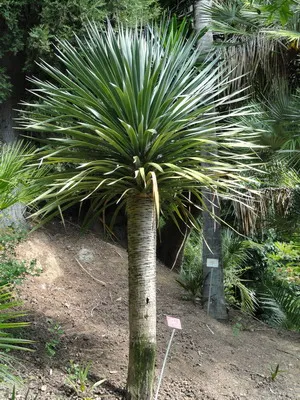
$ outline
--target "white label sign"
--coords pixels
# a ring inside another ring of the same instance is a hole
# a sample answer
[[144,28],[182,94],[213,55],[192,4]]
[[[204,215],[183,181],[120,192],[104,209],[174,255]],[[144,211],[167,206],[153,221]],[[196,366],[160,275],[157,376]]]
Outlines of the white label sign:
[[207,267],[212,268],[218,268],[219,266],[219,260],[215,258],[207,258]]
[[182,329],[181,324],[181,323],[180,319],[168,316],[166,316],[167,322],[168,327],[175,329]]

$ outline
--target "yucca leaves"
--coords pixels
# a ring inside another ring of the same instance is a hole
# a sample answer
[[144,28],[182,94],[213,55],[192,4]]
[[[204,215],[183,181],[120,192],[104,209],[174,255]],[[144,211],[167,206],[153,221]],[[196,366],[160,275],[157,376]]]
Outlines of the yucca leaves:
[[[37,212],[38,215],[51,214],[60,206],[62,210],[83,199],[89,197],[98,212],[116,200],[123,201],[128,194],[143,193],[154,197],[157,210],[165,199],[179,209],[178,203],[188,203],[186,196],[182,196],[183,191],[192,191],[198,198],[201,187],[206,186],[232,197],[241,196],[243,173],[251,167],[253,145],[247,140],[254,132],[239,124],[230,123],[231,117],[251,113],[248,108],[237,108],[231,113],[221,114],[215,112],[216,107],[235,101],[234,94],[228,96],[222,95],[229,83],[229,72],[224,71],[216,59],[211,58],[198,69],[198,55],[196,51],[197,36],[189,36],[185,21],[175,33],[172,21],[157,26],[129,29],[119,25],[117,32],[110,26],[103,30],[90,23],[85,39],[77,39],[77,48],[67,42],[61,42],[57,55],[63,66],[61,70],[42,61],[41,68],[48,74],[50,81],[31,79],[31,83],[38,87],[31,92],[38,97],[38,103],[25,104],[27,108],[21,121],[21,126],[25,129],[48,135],[48,144],[39,152],[40,164],[52,164],[69,163],[66,172],[50,174],[37,181],[37,185],[43,185],[46,189],[37,200],[48,199],[47,205]],[[203,157],[203,148],[207,149]],[[184,206],[182,212],[188,211]]]
[[3,210],[18,202],[21,202],[25,204],[34,198],[36,194],[31,188],[29,191],[30,181],[31,177],[37,176],[41,176],[43,170],[36,170],[28,169],[27,165],[31,155],[35,150],[31,147],[20,141],[9,145],[5,144],[1,146],[0,153],[0,210]]
[[[24,327],[30,325],[25,322],[16,322],[11,320],[17,319],[27,314],[21,311],[10,311],[15,307],[19,306],[20,302],[15,301],[11,287],[8,285],[4,286],[0,286],[0,349],[16,349],[27,350],[29,349],[19,346],[22,344],[27,344],[32,343],[32,341],[23,339],[15,338],[10,337],[7,332],[2,331],[8,329]],[[1,359],[1,353],[0,356]]]
[[23,165],[20,161],[20,157],[19,146],[9,147],[6,145],[1,148],[0,173],[0,180],[1,200],[0,209],[5,209],[13,204],[18,201],[17,187],[22,183],[22,178],[18,178],[18,174]]

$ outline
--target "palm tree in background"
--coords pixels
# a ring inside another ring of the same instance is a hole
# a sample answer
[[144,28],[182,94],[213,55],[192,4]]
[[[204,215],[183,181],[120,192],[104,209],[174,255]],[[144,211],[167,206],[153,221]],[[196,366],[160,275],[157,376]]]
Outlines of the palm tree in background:
[[247,206],[235,203],[232,204],[238,225],[238,229],[244,234],[251,235],[267,231],[268,226],[277,227],[279,231],[293,232],[299,224],[298,199],[300,176],[300,119],[299,115],[300,99],[299,92],[293,94],[285,83],[276,82],[273,86],[267,97],[260,101],[256,101],[253,105],[258,113],[246,118],[243,123],[261,131],[259,142],[265,147],[260,152],[260,156],[265,165],[260,173],[256,174],[257,180],[257,194],[250,195],[246,200]]
[[277,9],[278,13],[270,15],[271,2],[267,8],[263,3],[253,4],[242,0],[226,1],[215,0],[211,6],[212,22],[212,29],[215,35],[215,41],[226,64],[231,67],[233,81],[229,91],[235,90],[240,87],[248,87],[247,91],[251,97],[257,112],[243,123],[261,131],[259,142],[266,147],[260,152],[260,156],[266,164],[265,174],[257,176],[259,195],[249,196],[246,207],[238,203],[233,204],[241,230],[244,234],[248,235],[263,227],[271,211],[279,218],[286,216],[293,202],[293,192],[299,185],[300,120],[299,115],[300,98],[299,94],[300,82],[300,9],[299,4],[290,2],[290,8],[291,14],[283,21],[280,17],[284,10]]
[[[282,173],[292,166],[295,170],[288,174],[296,178],[293,183],[288,177],[288,185],[278,186],[270,174],[257,175],[259,195],[249,196],[246,208],[243,204],[234,203],[238,222],[243,233],[247,235],[254,231],[261,220],[258,216],[266,216],[271,204],[283,215],[289,207],[290,189],[298,184],[296,175],[299,168],[300,135],[299,126],[300,49],[300,8],[298,3],[289,2],[289,15],[285,15],[284,3],[275,10],[271,3],[267,5],[263,2],[254,3],[241,0],[212,1],[199,1],[195,3],[211,16],[209,28],[213,33],[215,47],[231,72],[232,81],[228,88],[228,94],[243,87],[249,95],[247,101],[252,100],[257,111],[252,117],[248,118],[243,123],[261,131],[259,143],[267,147],[259,152],[261,159],[268,165],[265,170],[270,171],[277,177],[282,177]],[[283,176],[282,182],[286,180]]]
[[[38,102],[28,104],[20,125],[25,129],[47,135],[46,143],[39,153],[39,163],[49,165],[53,172],[35,181],[34,186],[45,190],[35,201],[46,201],[36,214],[46,220],[76,203],[89,199],[91,203],[90,217],[95,218],[109,206],[117,204],[116,212],[126,206],[128,222],[129,308],[129,360],[126,399],[147,400],[152,399],[156,346],[156,230],[161,209],[168,209],[171,215],[177,216],[190,225],[196,224],[191,212],[192,198],[197,199],[197,207],[206,207],[200,194],[203,187],[209,188],[228,198],[239,198],[245,179],[241,176],[251,168],[252,144],[248,141],[253,132],[240,124],[231,123],[231,117],[247,114],[249,110],[244,107],[222,115],[215,111],[219,105],[230,103],[235,95],[222,95],[228,85],[228,76],[214,60],[204,61],[199,71],[196,48],[199,37],[190,35],[186,21],[179,26],[173,21],[156,26],[130,29],[124,27],[100,29],[93,25],[88,26],[86,39],[78,39],[76,48],[68,42],[61,42],[57,54],[65,69],[60,70],[44,62],[40,66],[49,77],[49,81],[31,79]],[[237,155],[236,148],[245,150]],[[209,143],[209,151],[202,151]],[[55,170],[55,165],[60,165],[59,171]]]
[[239,78],[234,80],[229,90],[235,90],[241,87],[248,87],[249,93],[253,96],[260,97],[268,94],[275,82],[287,84],[292,93],[300,86],[300,8],[297,2],[291,5],[291,14],[284,23],[273,14],[271,14],[269,8],[264,5],[256,4],[242,0],[228,0],[222,1],[214,0],[210,8],[212,19],[211,29],[214,33],[215,41],[222,54],[223,60],[232,66],[232,78]]

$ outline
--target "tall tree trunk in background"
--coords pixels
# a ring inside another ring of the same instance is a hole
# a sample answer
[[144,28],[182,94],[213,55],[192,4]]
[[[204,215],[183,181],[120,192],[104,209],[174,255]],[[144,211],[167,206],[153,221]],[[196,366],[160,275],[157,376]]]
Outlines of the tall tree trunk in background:
[[1,140],[5,143],[11,143],[16,140],[16,133],[14,127],[13,129],[14,107],[14,100],[12,96],[11,95],[8,99],[4,100],[4,102],[0,104],[0,124]]
[[[228,318],[224,291],[224,279],[223,274],[222,251],[221,226],[211,215],[215,214],[217,218],[220,214],[220,207],[217,194],[205,189],[202,193],[204,202],[206,206],[207,210],[203,211],[203,254],[202,258],[203,266],[203,276],[202,303],[205,310],[208,310],[209,295],[210,296],[209,315],[218,320],[225,320]],[[194,3],[194,25],[197,32],[210,26],[211,20],[210,8],[212,4],[212,0],[199,0]],[[199,50],[204,56],[211,51],[213,44],[213,34],[209,29],[199,41]],[[213,268],[207,267],[207,261],[209,258],[218,259],[218,268]]]
[[[17,115],[16,109],[25,91],[25,75],[23,71],[24,62],[24,58],[22,54],[14,55],[11,53],[7,53],[0,61],[0,66],[5,68],[12,84],[13,85],[11,94],[4,102],[0,103],[0,140],[5,143],[9,144],[17,140],[18,136],[17,132],[14,128],[16,125],[14,119]],[[4,227],[12,225],[26,227],[26,221],[24,215],[25,211],[25,207],[22,203],[17,203],[12,206],[4,210],[0,210],[0,227]]]
[[18,133],[14,128],[16,124],[13,119],[17,116],[17,112],[15,110],[24,94],[25,90],[25,75],[23,71],[24,62],[24,58],[22,54],[14,55],[11,53],[6,53],[0,61],[0,66],[5,69],[8,76],[12,85],[12,90],[10,96],[2,103],[0,103],[0,130],[1,140],[6,143],[10,143],[18,139]]
[[128,400],[151,400],[152,398],[155,370],[156,348],[156,217],[153,198],[148,197],[134,196],[127,199],[128,231],[129,295],[129,361],[127,383],[127,393],[125,398]]
[[[212,5],[212,0],[197,0],[194,4],[194,28],[197,33],[203,30],[208,27],[211,23],[211,16],[209,10]],[[209,53],[212,49],[213,43],[213,34],[211,30],[208,30],[201,38],[199,41],[199,47],[201,51],[201,55],[205,55]]]
[[[202,255],[203,269],[202,303],[205,310],[208,311],[208,302],[210,296],[209,313],[210,316],[218,320],[227,320],[228,317],[225,298],[224,287],[223,265],[222,254],[222,248],[221,225],[213,218],[211,214],[214,214],[216,218],[220,216],[220,206],[217,194],[203,189],[203,199],[208,211],[203,211],[203,251]],[[218,267],[216,268],[207,267],[207,260],[212,258],[218,260]]]

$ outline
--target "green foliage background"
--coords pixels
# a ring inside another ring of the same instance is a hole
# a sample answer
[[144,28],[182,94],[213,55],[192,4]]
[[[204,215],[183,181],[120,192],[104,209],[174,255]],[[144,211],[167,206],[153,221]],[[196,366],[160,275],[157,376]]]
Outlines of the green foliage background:
[[[56,38],[72,40],[75,34],[80,35],[84,32],[87,21],[91,20],[103,25],[107,19],[114,21],[120,21],[128,25],[133,25],[140,21],[145,22],[159,15],[160,8],[156,0],[120,0],[116,1],[108,0],[41,0],[37,1],[27,0],[1,0],[0,5],[0,25],[1,29],[0,42],[0,59],[13,55],[21,55],[20,62],[24,63],[23,70],[31,74],[36,71],[35,62],[41,58],[52,60]],[[8,96],[12,87],[4,68],[0,69],[1,74],[0,83],[0,103]]]

